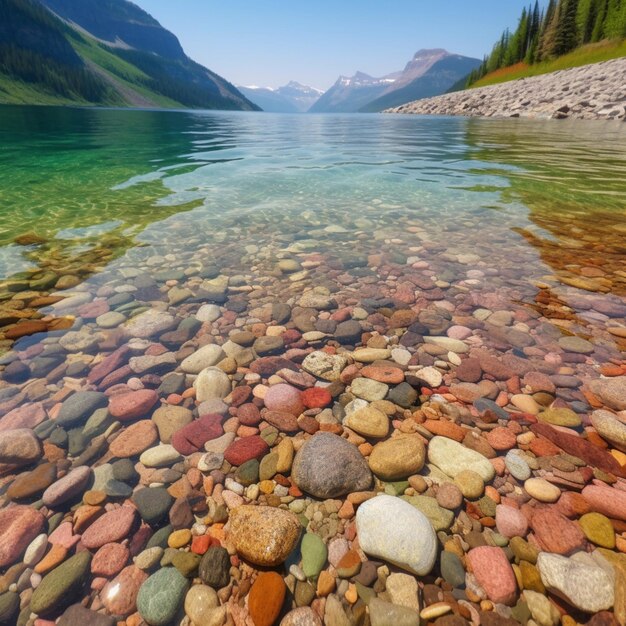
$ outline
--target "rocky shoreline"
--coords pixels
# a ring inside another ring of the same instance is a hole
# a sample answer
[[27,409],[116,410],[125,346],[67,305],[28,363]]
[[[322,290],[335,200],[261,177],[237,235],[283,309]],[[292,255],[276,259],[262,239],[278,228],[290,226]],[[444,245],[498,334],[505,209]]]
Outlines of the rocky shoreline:
[[517,117],[532,118],[622,120],[626,119],[626,57],[609,61],[508,82],[497,85],[467,90],[412,102],[385,112],[392,113],[431,115],[446,115],[476,117]]

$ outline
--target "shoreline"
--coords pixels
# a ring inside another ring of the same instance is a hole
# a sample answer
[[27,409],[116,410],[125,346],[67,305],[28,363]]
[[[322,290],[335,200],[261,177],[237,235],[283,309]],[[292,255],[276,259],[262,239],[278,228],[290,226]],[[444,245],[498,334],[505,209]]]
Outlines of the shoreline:
[[626,117],[626,89],[626,57],[609,61],[473,89],[451,93],[415,101],[383,112],[388,113],[508,118],[517,117],[536,119],[587,119],[624,121]]

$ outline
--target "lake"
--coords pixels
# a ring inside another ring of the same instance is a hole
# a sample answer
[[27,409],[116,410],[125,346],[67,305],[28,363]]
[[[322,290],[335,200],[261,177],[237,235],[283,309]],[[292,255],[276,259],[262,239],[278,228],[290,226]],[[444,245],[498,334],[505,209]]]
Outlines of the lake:
[[[571,504],[573,518],[588,509],[623,520],[626,462],[622,447],[626,340],[626,125],[618,123],[447,118],[393,115],[282,115],[250,113],[1,107],[0,123],[0,520],[9,530],[0,543],[0,571],[19,561],[27,546],[31,566],[46,552],[37,535],[44,531],[67,547],[26,576],[13,569],[20,590],[36,589],[26,609],[55,619],[72,599],[122,618],[138,611],[157,624],[159,610],[174,616],[198,564],[195,556],[222,542],[254,566],[279,568],[298,544],[300,524],[326,544],[336,538],[346,550],[356,534],[367,555],[396,563],[427,583],[441,582],[437,553],[447,538],[473,562],[467,590],[460,559],[447,588],[477,611],[476,579],[487,590],[492,575],[502,583],[502,602],[514,604],[519,591],[503,550],[511,536],[527,537],[526,513],[582,488],[587,508]],[[547,507],[531,528],[546,552],[568,553],[588,544],[575,523]],[[577,588],[570,601],[586,614],[612,607],[612,582],[602,568],[579,561],[603,592],[588,601]],[[52,565],[65,559],[78,539],[91,553],[113,543],[106,568],[79,550],[62,576]],[[215,592],[195,585],[184,603],[188,613],[200,615]],[[362,606],[352,586],[339,582],[344,612],[355,617]],[[244,624],[247,611],[237,593],[221,596],[236,624]],[[311,604],[316,588],[285,573],[300,603]],[[160,567],[148,548],[170,545],[173,567]],[[255,575],[242,565],[237,576],[244,597]],[[374,489],[403,499],[345,495]],[[12,587],[3,600],[6,611],[18,611]],[[607,519],[609,537],[597,545],[615,546],[615,531]],[[231,580],[227,553],[223,575],[216,589]],[[497,555],[479,556],[485,541]],[[243,511],[242,502],[269,505]],[[146,570],[128,564],[132,553]]]

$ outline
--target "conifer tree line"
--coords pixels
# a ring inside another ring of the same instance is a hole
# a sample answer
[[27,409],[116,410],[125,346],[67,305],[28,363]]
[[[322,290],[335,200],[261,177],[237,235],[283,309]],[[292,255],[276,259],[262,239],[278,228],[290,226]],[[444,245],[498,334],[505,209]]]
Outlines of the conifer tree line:
[[470,74],[467,85],[472,84],[490,72],[522,62],[530,64],[558,57],[582,45],[607,39],[626,39],[626,0],[551,0],[545,10],[540,9],[538,0],[534,4],[524,8],[515,31],[505,30],[500,39],[494,46],[491,53],[484,58],[483,63]]

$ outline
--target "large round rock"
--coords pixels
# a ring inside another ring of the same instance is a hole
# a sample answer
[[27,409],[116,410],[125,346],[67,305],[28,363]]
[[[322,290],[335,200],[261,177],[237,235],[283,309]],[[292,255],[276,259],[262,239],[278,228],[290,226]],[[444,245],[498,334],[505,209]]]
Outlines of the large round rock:
[[367,490],[372,486],[372,475],[366,461],[360,453],[356,446],[336,435],[329,433],[318,433],[305,443],[296,455],[292,469],[292,477],[297,485],[301,490],[321,499],[336,498],[352,492]]
[[281,509],[265,506],[242,505],[231,510],[229,523],[230,527],[229,538],[241,556],[255,565],[274,567],[284,562],[299,541],[301,526],[297,517],[292,513]]
[[437,555],[437,540],[434,529],[426,516],[406,501],[386,494],[372,498],[359,506],[356,517],[357,532],[361,549],[370,556],[381,558],[401,568],[421,576],[428,574],[434,565]]

